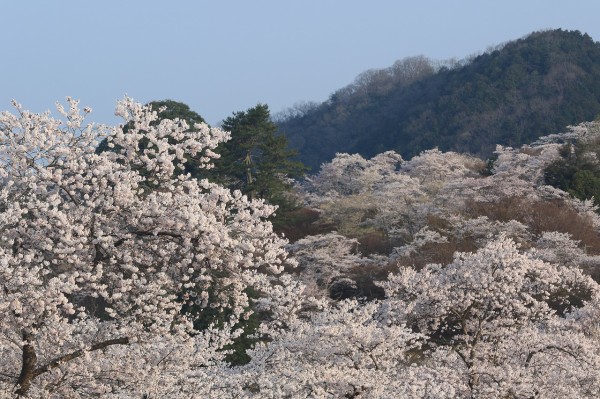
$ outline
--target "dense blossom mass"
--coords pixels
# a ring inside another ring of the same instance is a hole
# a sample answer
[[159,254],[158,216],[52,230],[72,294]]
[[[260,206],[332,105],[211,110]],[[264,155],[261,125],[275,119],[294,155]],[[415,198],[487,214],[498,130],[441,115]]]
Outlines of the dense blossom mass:
[[[63,120],[29,112],[15,102],[15,112],[0,115],[0,397],[107,398],[592,398],[600,397],[600,219],[592,199],[578,200],[559,188],[545,185],[548,173],[565,153],[565,143],[593,149],[600,136],[598,124],[586,124],[518,149],[498,147],[493,165],[468,155],[430,150],[407,161],[391,150],[369,159],[342,153],[296,187],[296,201],[318,215],[318,232],[290,243],[275,233],[269,220],[276,207],[182,171],[191,159],[198,170],[209,169],[219,146],[230,134],[202,123],[190,126],[183,120],[159,119],[157,111],[126,98],[116,105],[124,125],[113,127],[83,123],[90,109],[80,112],[77,100],[67,99],[67,107],[57,106]],[[230,360],[242,341],[248,358],[244,361]],[[589,163],[599,162],[591,149],[578,155]],[[97,151],[100,141],[111,151]]]
[[[84,124],[75,100],[68,99],[68,109],[58,108],[66,121],[53,120],[49,114],[32,114],[16,104],[17,114],[3,113],[0,117],[1,206],[0,329],[0,379],[3,391],[45,397],[51,394],[68,397],[143,394],[158,398],[184,393],[194,396],[197,384],[204,384],[208,378],[197,377],[218,366],[225,353],[219,351],[240,333],[236,326],[253,308],[262,307],[280,322],[286,321],[276,305],[291,300],[288,281],[277,278],[288,261],[282,243],[264,219],[274,211],[272,207],[205,181],[173,174],[189,154],[208,167],[214,149],[229,134],[202,124],[190,133],[185,122],[165,120],[156,125],[156,113],[126,98],[118,104],[117,112],[127,123],[127,129]],[[181,311],[183,306],[192,304],[200,308],[214,308],[225,315],[219,325],[212,324],[202,331],[193,330],[192,320]],[[95,147],[105,137],[121,150],[96,154]],[[263,294],[253,304],[248,296],[249,287]],[[143,153],[138,151],[140,140],[149,140]]]

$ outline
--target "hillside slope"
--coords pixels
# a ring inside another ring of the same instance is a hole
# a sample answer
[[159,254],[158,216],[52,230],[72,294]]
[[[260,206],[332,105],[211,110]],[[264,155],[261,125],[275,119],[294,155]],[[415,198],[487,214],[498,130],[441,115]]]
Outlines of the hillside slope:
[[292,146],[299,150],[301,160],[314,169],[334,156],[336,152],[357,153],[369,157],[386,150],[396,150],[406,158],[436,146],[444,151],[468,152],[485,157],[490,156],[496,144],[517,146],[543,135],[564,130],[566,126],[593,119],[600,114],[600,44],[587,35],[576,31],[552,30],[533,33],[464,62],[437,65],[423,57],[406,59],[387,69],[368,71],[360,75],[354,83],[333,93],[326,102],[295,110],[279,121],[280,131],[287,135]]

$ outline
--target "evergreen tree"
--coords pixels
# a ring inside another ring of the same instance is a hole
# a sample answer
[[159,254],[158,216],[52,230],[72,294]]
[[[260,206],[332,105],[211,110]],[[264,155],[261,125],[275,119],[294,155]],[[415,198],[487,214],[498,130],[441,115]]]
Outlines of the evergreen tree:
[[600,152],[600,144],[596,142],[578,142],[574,144],[570,143],[565,144],[560,152],[561,158],[550,164],[544,171],[544,177],[546,184],[553,186],[569,193],[573,196],[582,200],[593,198],[596,205],[600,205],[600,166],[598,163],[598,155]]
[[206,123],[203,117],[191,109],[187,104],[168,99],[164,100],[158,101],[153,101],[147,104],[151,106],[152,110],[158,112],[160,119],[170,119],[172,120],[177,119],[184,120],[187,122],[191,129],[193,129],[194,125],[198,123]]
[[223,121],[222,128],[227,131],[231,132],[231,140],[219,146],[216,151],[222,157],[215,161],[215,168],[210,171],[211,178],[215,181],[225,185],[232,189],[238,189],[251,198],[262,198],[287,210],[292,205],[286,195],[290,188],[290,179],[301,177],[306,169],[302,163],[294,160],[296,152],[288,147],[288,142],[285,136],[276,134],[277,126],[272,122],[268,106],[264,104],[260,104],[245,111],[237,112]]

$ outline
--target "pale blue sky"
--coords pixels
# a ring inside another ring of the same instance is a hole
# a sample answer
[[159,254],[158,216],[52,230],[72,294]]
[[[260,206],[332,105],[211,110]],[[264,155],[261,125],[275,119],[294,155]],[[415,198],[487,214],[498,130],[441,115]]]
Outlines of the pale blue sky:
[[383,68],[402,58],[421,54],[434,59],[463,58],[494,45],[519,38],[533,31],[550,28],[577,29],[600,41],[600,0],[526,0],[480,1],[306,0],[302,1],[268,0],[237,1],[155,0],[15,0],[2,2],[0,88],[0,110],[9,109],[12,97],[34,112],[53,108],[54,102],[70,95],[95,109],[91,120],[110,123],[118,121],[113,116],[115,101],[127,94],[141,102],[170,98],[187,103],[213,125],[233,112],[244,110],[260,102],[268,104],[273,114],[300,101],[323,101],[334,91],[352,82],[357,74],[371,68]]

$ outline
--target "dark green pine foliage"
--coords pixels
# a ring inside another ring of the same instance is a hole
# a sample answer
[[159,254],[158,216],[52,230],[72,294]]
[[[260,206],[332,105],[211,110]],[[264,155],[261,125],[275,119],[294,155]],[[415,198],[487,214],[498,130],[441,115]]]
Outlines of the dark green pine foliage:
[[153,110],[159,112],[160,119],[179,119],[184,120],[188,123],[191,131],[196,123],[206,123],[206,121],[196,112],[190,109],[190,108],[187,104],[167,99],[168,100],[154,101],[149,103]]
[[596,205],[600,206],[600,166],[597,161],[600,157],[600,143],[575,143],[577,144],[566,143],[561,150],[561,158],[548,166],[545,170],[544,176],[546,184],[559,188],[575,197],[583,200],[593,198]]
[[289,199],[287,195],[291,187],[290,179],[296,179],[302,177],[306,169],[302,163],[295,160],[297,153],[289,148],[286,136],[277,134],[277,126],[272,122],[268,106],[262,103],[245,111],[237,112],[223,121],[222,128],[231,132],[231,140],[220,145],[216,150],[222,157],[215,161],[215,167],[209,171],[209,178],[234,190],[239,190],[251,198],[262,198],[273,204],[279,205],[281,212],[293,208],[293,204]]

